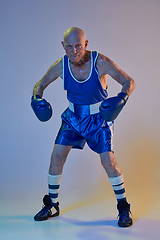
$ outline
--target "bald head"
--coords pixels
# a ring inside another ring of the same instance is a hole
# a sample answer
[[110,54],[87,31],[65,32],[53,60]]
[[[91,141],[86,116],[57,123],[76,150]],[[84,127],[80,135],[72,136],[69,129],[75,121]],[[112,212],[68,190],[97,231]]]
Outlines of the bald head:
[[69,28],[64,34],[64,39],[63,37],[64,44],[66,43],[68,39],[72,38],[83,39],[85,42],[86,38],[84,31],[82,29],[75,27],[71,27],[73,28]]
[[79,28],[75,27],[73,27],[69,29],[64,33],[64,38],[62,42],[63,47],[66,53],[66,54],[72,63],[76,63],[82,60],[84,57],[86,53],[86,49],[88,44],[88,40],[86,40],[85,34],[83,30]]

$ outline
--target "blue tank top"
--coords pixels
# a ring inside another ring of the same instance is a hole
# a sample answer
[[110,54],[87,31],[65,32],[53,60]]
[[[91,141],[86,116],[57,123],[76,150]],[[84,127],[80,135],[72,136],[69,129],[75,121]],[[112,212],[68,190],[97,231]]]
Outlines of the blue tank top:
[[67,99],[71,102],[75,104],[80,104],[87,105],[94,104],[98,102],[100,102],[106,99],[108,95],[106,89],[103,89],[99,78],[97,69],[96,68],[96,60],[98,56],[98,52],[97,51],[93,51],[92,53],[91,51],[91,69],[89,77],[86,80],[82,81],[77,80],[73,75],[70,68],[69,63],[69,59],[66,54],[63,58],[63,74],[64,90],[67,90]]

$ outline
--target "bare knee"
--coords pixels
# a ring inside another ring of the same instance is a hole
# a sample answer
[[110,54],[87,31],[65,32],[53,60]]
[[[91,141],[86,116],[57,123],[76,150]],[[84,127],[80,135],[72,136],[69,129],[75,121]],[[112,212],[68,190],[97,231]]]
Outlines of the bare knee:
[[65,155],[61,153],[55,153],[53,150],[51,157],[51,161],[52,165],[57,166],[59,166],[64,165],[65,161],[66,161],[67,155]]
[[113,153],[108,152],[106,153],[101,154],[101,162],[102,166],[106,169],[104,170],[108,170],[114,168],[115,160],[113,155],[111,154]]
[[102,165],[107,173],[109,177],[114,177],[118,176],[122,174],[119,166],[118,165],[113,153],[114,152],[104,152],[106,153],[101,153],[100,156]]
[[50,166],[49,171],[50,174],[53,174],[58,175],[62,173],[63,167],[69,152],[71,148],[72,147],[65,146],[55,145],[55,146],[52,153],[51,158]]

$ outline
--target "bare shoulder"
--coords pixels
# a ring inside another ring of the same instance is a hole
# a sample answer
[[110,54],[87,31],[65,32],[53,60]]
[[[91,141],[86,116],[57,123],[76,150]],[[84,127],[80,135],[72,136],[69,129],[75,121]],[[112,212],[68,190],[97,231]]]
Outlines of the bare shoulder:
[[101,64],[106,63],[110,63],[111,59],[104,55],[100,53],[98,53],[97,63]]
[[122,91],[126,92],[129,96],[134,89],[135,87],[135,81],[125,72],[114,62],[109,58],[101,54],[99,54],[97,60],[97,67],[99,75],[102,76],[106,74],[110,75],[110,76],[120,84],[123,86]]
[[38,86],[43,90],[51,83],[57,79],[59,77],[63,78],[63,58],[60,58],[60,59],[56,61],[56,62],[52,64],[48,70],[42,78],[36,85],[37,86]]
[[120,76],[125,75],[127,75],[117,64],[108,57],[104,56],[106,55],[99,54],[98,56],[97,63],[97,68],[100,74],[102,75],[107,74],[111,76],[112,78],[116,79],[116,80],[120,78]]
[[104,55],[99,53],[98,56],[97,61],[96,65],[97,63],[97,68],[100,69],[98,70],[103,72],[103,74],[109,74],[111,70],[116,69],[116,70],[120,68],[108,57]]
[[47,74],[51,76],[50,77],[54,79],[54,78],[58,78],[59,77],[63,78],[63,58],[60,58],[60,59],[56,61],[56,62],[52,64],[50,68],[48,69]]

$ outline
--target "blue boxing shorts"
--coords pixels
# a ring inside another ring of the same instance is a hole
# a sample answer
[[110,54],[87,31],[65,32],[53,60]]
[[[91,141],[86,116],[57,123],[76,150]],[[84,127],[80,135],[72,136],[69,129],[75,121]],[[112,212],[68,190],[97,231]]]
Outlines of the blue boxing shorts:
[[88,146],[95,152],[99,154],[103,152],[106,152],[113,151],[113,133],[114,123],[112,122],[106,122],[101,116],[99,112],[95,114],[90,114],[90,113],[87,108],[83,109],[76,109],[78,110],[73,112],[73,111],[68,108],[62,113],[61,117],[62,119],[62,124],[56,138],[55,143],[56,144],[64,145],[68,146],[72,146],[72,148],[83,149],[86,142],[87,142]]

